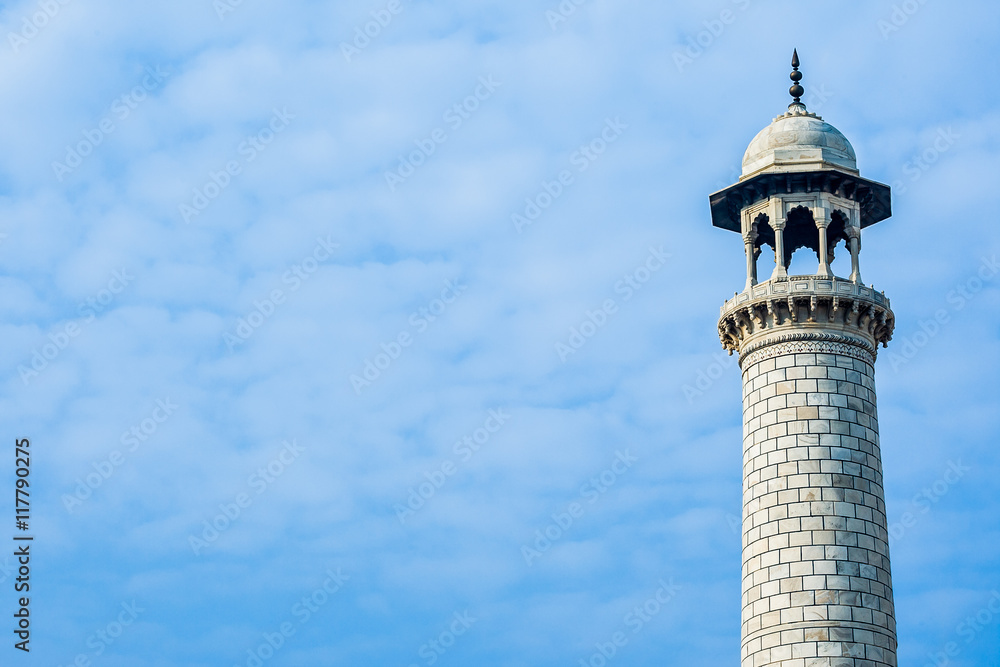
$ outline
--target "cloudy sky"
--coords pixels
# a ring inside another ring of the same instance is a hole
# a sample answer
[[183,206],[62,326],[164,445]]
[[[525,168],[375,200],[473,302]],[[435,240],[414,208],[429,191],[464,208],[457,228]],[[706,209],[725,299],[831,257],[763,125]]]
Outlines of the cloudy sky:
[[1000,165],[1000,104],[995,81],[1000,6],[986,1],[764,2],[365,0],[359,2],[186,0],[164,3],[34,0],[0,4],[0,348],[8,539],[14,536],[14,440],[31,439],[31,654],[13,649],[15,558],[0,555],[5,664],[141,666],[597,665],[596,651],[620,632],[628,639],[608,664],[735,664],[739,656],[741,455],[740,372],[717,341],[718,308],[745,280],[741,240],[711,226],[708,194],[734,181],[746,144],[786,106],[790,51],[800,49],[807,103],[852,140],[864,176],[893,185],[894,217],[865,232],[863,278],[890,296],[898,323],[894,340],[878,359],[877,380],[901,663],[922,666],[946,650],[950,666],[988,665],[998,654],[1000,563],[999,420],[1000,237],[993,208]]

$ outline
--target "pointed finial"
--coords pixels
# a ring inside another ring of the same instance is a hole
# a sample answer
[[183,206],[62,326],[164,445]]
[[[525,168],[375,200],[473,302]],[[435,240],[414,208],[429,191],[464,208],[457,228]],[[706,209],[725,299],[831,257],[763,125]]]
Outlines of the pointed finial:
[[804,93],[804,89],[799,83],[803,76],[799,69],[800,64],[797,52],[797,49],[793,49],[792,65],[793,69],[790,75],[790,79],[794,82],[789,91],[794,100],[788,108],[799,107],[805,108],[800,99]]

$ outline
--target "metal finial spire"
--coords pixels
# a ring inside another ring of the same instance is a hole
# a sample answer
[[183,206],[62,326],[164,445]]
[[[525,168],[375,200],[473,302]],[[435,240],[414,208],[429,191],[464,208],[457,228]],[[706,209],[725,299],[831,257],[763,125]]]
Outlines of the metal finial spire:
[[804,93],[804,89],[799,83],[803,76],[799,69],[800,62],[797,53],[797,49],[794,49],[791,63],[793,68],[789,78],[794,82],[789,91],[794,99],[793,103],[788,107],[791,108],[797,106],[804,106],[801,101],[801,98]]

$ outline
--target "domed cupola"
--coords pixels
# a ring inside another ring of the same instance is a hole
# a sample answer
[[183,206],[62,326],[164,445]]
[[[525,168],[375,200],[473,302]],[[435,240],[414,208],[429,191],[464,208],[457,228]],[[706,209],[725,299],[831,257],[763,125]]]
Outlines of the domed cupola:
[[765,244],[775,251],[775,268],[770,279],[785,280],[793,252],[806,246],[815,252],[819,261],[816,277],[834,278],[830,267],[837,244],[843,242],[852,254],[852,271],[847,280],[861,284],[858,260],[861,229],[891,216],[890,187],[861,177],[854,149],[846,137],[832,125],[808,110],[801,100],[804,91],[797,52],[793,54],[790,93],[793,99],[786,112],[778,116],[754,137],[744,155],[739,182],[710,196],[713,225],[742,234],[747,250],[748,271],[746,291],[757,284],[756,260]]

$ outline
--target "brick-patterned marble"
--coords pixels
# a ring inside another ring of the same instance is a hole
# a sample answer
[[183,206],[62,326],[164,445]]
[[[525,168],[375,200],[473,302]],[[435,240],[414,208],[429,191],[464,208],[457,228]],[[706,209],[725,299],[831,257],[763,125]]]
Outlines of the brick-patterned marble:
[[896,639],[876,409],[873,361],[864,354],[795,353],[793,345],[787,345],[788,352],[756,360],[748,358],[743,367],[744,452],[742,667],[896,667]]

